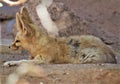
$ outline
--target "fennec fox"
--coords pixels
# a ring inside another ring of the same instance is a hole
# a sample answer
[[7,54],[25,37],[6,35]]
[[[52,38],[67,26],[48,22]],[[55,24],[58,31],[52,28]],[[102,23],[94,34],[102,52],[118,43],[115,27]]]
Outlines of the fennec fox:
[[41,31],[41,29],[36,26],[32,21],[29,16],[28,12],[27,11],[25,7],[21,8],[21,11],[16,13],[16,23],[18,32],[13,43],[10,47],[12,49],[16,50],[20,48],[21,47],[27,50],[31,53],[30,60],[13,61],[9,61],[3,64],[6,65],[14,65],[19,64],[23,62],[31,62],[39,64],[40,63],[78,63],[116,63],[115,55],[112,49],[101,41],[100,39],[94,36],[88,35],[74,36],[66,38],[55,37],[51,37],[47,34]]

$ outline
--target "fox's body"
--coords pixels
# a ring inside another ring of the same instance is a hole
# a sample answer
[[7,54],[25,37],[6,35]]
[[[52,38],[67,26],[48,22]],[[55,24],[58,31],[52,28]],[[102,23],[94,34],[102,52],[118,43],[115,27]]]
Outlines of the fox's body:
[[[31,39],[24,42],[23,43],[25,44],[21,46],[31,53],[31,59],[34,59],[43,60],[40,62],[45,63],[105,63],[109,62],[114,63],[115,61],[115,56],[112,50],[106,45],[98,38],[93,36],[85,35],[78,37],[77,36],[69,38],[54,38],[50,37],[47,35],[41,35],[43,36],[38,36],[37,38],[34,36],[28,39]],[[18,44],[16,42],[14,46],[13,44],[13,47]]]
[[[17,29],[18,31],[14,42],[13,43],[10,47],[12,49],[19,49],[19,47],[21,47],[29,51],[31,54],[30,58],[31,60],[28,60],[28,62],[32,62],[34,61],[30,61],[33,60],[38,63],[116,63],[115,55],[112,49],[101,41],[100,39],[94,36],[89,35],[75,36],[62,38],[58,37],[52,37],[45,33],[41,31],[41,29],[36,26],[32,21],[29,16],[26,9],[24,8],[22,8],[20,12],[16,14],[17,25]],[[5,63],[7,64],[11,63],[9,62]],[[26,60],[25,62],[27,62]]]
[[[98,38],[93,36],[85,35],[77,37],[78,36],[73,37],[63,38],[54,38],[50,37],[47,35],[41,35],[43,36],[38,36],[37,38],[34,36],[28,39],[31,39],[24,42],[23,41],[24,45],[20,45],[31,53],[31,57],[29,58],[33,59],[42,61],[39,63],[114,63],[116,62],[114,53],[113,52],[110,48],[106,45]],[[11,46],[11,48],[14,47],[19,44],[15,43],[14,44],[16,45]]]

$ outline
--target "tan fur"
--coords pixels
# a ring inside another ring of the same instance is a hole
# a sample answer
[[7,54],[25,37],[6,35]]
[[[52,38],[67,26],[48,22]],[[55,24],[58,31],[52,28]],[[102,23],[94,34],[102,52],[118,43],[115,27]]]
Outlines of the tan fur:
[[112,49],[101,41],[100,39],[94,36],[89,35],[73,36],[67,38],[63,38],[57,37],[58,38],[52,37],[51,37],[47,34],[42,32],[40,28],[39,28],[33,23],[28,14],[26,9],[23,7],[20,12],[16,14],[17,28],[18,31],[14,42],[13,43],[10,48],[13,49],[18,49],[21,47],[29,51],[31,54],[30,58],[39,63],[116,63],[115,55]]

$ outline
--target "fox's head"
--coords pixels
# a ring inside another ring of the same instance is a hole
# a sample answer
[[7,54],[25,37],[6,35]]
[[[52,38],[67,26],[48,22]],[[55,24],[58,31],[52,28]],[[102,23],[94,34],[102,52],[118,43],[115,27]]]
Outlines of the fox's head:
[[16,14],[16,29],[17,31],[15,39],[11,46],[8,48],[14,49],[12,50],[17,50],[21,47],[27,49],[28,49],[35,43],[35,39],[39,37],[38,36],[42,35],[42,31],[41,33],[40,28],[37,28],[35,24],[34,24],[30,18],[28,13],[25,7],[22,7],[19,13],[18,11]]

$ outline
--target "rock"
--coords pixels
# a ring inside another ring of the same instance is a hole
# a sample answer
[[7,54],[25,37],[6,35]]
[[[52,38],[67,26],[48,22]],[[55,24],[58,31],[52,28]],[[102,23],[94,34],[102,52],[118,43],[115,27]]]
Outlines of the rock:
[[13,33],[14,29],[15,19],[11,19],[13,20],[8,20],[0,23],[1,27],[0,26],[1,38],[4,39],[14,39],[14,34]]
[[3,21],[9,19],[15,18],[15,15],[18,10],[19,10],[20,6],[9,6],[5,4],[4,5],[3,7],[0,7],[0,21]]

